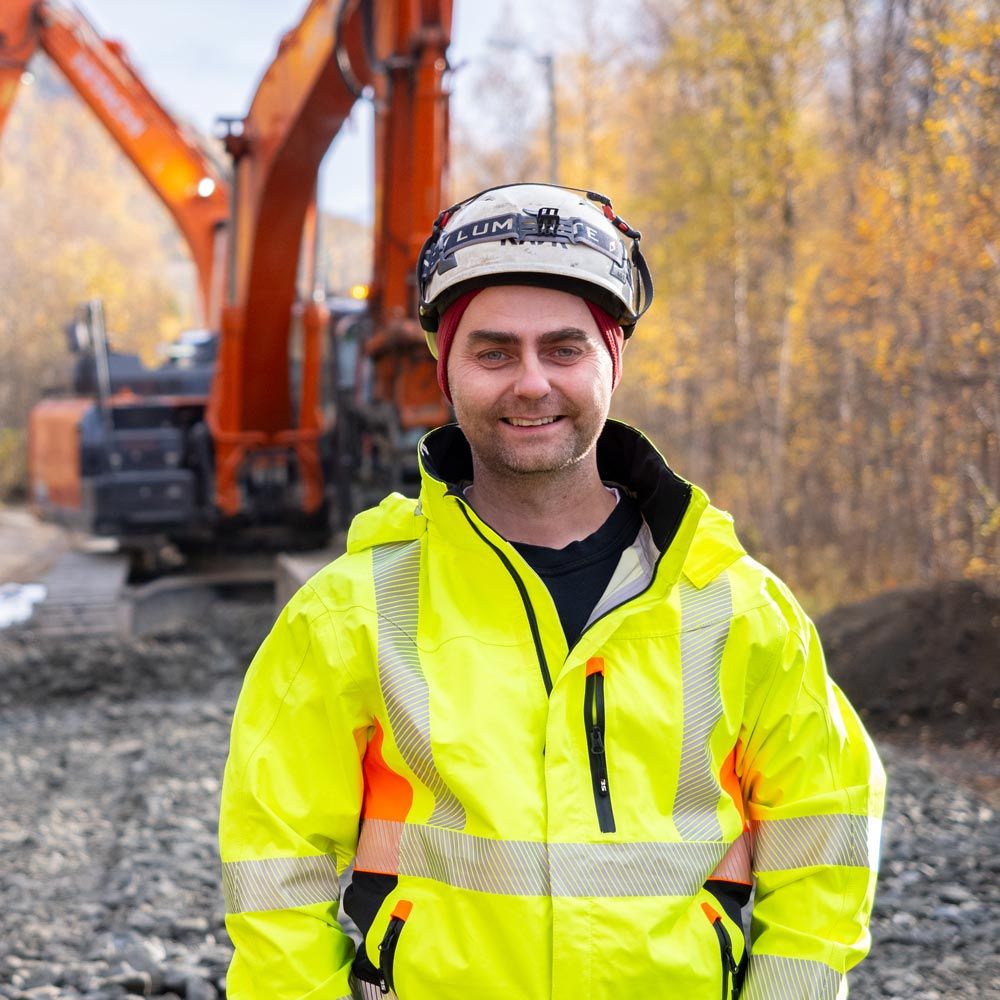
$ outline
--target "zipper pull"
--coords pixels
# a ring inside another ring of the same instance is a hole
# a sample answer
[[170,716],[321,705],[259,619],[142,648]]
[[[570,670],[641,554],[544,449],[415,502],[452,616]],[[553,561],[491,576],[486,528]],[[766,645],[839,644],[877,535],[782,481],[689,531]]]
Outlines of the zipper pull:
[[725,953],[731,972],[735,975],[737,972],[739,967],[733,955],[731,943],[727,943]]
[[[390,922],[385,935],[379,946],[380,953],[383,953],[394,946],[401,925],[397,918],[393,918]],[[382,995],[389,995],[390,989],[385,970],[384,963],[380,961],[378,986]]]
[[607,771],[605,761],[605,748],[602,735],[599,728],[595,726],[590,731],[590,751],[595,763],[597,782],[597,790],[602,798],[607,798],[609,794]]
[[396,946],[402,929],[412,909],[412,903],[406,900],[399,900],[393,910],[386,930],[382,940],[379,945],[380,956],[378,973],[379,973],[378,987],[383,996],[388,995],[394,988],[391,974],[394,962]]
[[389,925],[386,929],[385,935],[379,944],[378,949],[382,954],[378,964],[378,987],[384,997],[389,995],[389,979],[385,972],[386,963],[384,959],[384,954],[395,946],[396,940],[399,936],[399,930],[402,925],[398,917],[394,917],[389,921]]

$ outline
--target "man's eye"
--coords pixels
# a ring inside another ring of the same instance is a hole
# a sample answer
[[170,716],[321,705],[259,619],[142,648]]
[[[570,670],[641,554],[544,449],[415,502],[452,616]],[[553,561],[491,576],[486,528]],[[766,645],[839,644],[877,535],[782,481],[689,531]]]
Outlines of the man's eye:
[[484,352],[479,355],[479,360],[485,362],[496,362],[504,360],[506,357],[506,353],[498,349]]
[[569,360],[577,357],[580,353],[578,348],[567,346],[565,347],[558,347],[552,352],[555,357],[560,360]]

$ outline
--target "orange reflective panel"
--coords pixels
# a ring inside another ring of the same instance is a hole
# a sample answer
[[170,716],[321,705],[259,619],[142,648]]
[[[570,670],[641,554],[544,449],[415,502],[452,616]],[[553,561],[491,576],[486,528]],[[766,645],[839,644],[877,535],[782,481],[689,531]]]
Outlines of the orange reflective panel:
[[364,818],[405,821],[412,804],[413,790],[409,782],[385,762],[382,753],[384,733],[377,717],[374,722],[375,732],[368,744],[363,763],[364,793],[362,812]]
[[746,825],[746,813],[742,789],[736,770],[736,760],[740,746],[738,742],[737,745],[723,763],[720,772],[720,785],[731,797],[745,825]]

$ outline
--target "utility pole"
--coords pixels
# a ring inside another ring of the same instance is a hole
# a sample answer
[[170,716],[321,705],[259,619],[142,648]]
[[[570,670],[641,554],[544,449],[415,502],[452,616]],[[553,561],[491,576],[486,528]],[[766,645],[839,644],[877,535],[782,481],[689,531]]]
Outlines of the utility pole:
[[554,53],[550,52],[534,57],[544,66],[549,102],[549,172],[551,184],[559,184],[558,145],[558,118],[557,99],[555,75],[555,60]]
[[488,46],[509,51],[521,50],[526,53],[543,68],[548,98],[548,116],[549,178],[551,183],[559,184],[558,139],[558,113],[555,70],[555,54],[551,52],[540,53],[518,39],[493,37],[487,40]]

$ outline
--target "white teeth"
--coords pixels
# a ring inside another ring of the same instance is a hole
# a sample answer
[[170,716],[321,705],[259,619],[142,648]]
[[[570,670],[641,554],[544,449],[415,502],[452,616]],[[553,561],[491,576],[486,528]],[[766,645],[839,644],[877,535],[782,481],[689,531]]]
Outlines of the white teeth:
[[506,418],[509,423],[515,426],[540,426],[554,422],[558,417],[547,417],[530,420],[517,418]]

